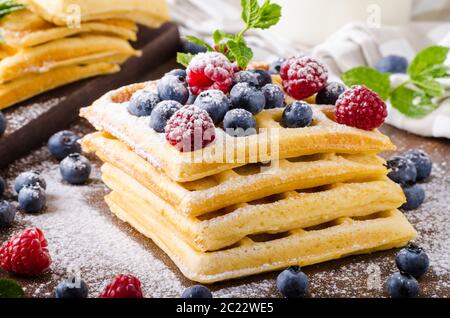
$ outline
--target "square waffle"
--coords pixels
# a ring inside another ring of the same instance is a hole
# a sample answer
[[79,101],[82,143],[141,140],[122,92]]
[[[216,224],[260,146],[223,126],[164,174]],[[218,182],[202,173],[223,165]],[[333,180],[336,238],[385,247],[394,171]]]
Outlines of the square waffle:
[[197,180],[248,164],[303,156],[324,153],[342,153],[347,154],[376,153],[395,149],[389,138],[376,131],[365,131],[338,124],[328,117],[326,112],[319,106],[312,106],[314,117],[313,125],[309,127],[296,129],[285,129],[280,125],[283,109],[266,110],[256,116],[257,129],[265,132],[260,134],[239,138],[228,136],[222,128],[216,128],[216,141],[204,149],[188,153],[181,153],[165,141],[164,134],[157,133],[149,127],[149,118],[140,118],[130,115],[127,110],[127,104],[133,93],[140,89],[156,90],[156,82],[129,85],[108,93],[98,100],[90,107],[82,109],[80,114],[99,130],[107,132],[124,142],[136,153],[161,170],[171,179],[178,182],[185,182]]
[[115,138],[104,133],[95,133],[85,137],[82,141],[83,149],[87,152],[93,152],[104,161],[121,169],[160,196],[182,213],[193,216],[200,216],[236,204],[248,202],[289,191],[305,189],[338,183],[382,178],[387,174],[387,170],[382,159],[373,154],[367,155],[346,155],[324,154],[280,160],[265,169],[260,165],[247,165],[226,171],[194,181],[182,183],[173,181],[155,168],[147,161],[139,156],[123,143]]

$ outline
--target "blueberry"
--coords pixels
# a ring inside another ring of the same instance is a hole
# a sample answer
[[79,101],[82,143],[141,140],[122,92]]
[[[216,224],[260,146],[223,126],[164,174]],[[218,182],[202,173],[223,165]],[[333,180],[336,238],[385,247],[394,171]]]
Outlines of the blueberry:
[[419,284],[415,278],[407,274],[396,273],[389,277],[387,283],[387,287],[388,293],[391,298],[414,298],[418,297],[419,293]]
[[230,93],[231,102],[234,109],[244,109],[250,112],[255,115],[259,113],[264,109],[266,104],[266,100],[263,92],[259,90],[255,87],[247,83],[237,83],[232,89]]
[[201,53],[207,52],[207,48],[203,46],[199,45],[183,39],[182,42],[182,51],[186,53],[190,53],[194,55]]
[[284,98],[285,100],[284,94],[281,88],[278,86],[274,84],[268,84],[261,88],[266,100],[266,104],[265,109],[269,109],[278,108],[284,107]]
[[419,185],[417,183],[416,185],[408,186],[402,186],[404,192],[406,197],[407,202],[400,208],[404,210],[409,211],[414,210],[420,207],[425,200],[425,192],[423,188]]
[[340,96],[346,89],[346,87],[342,84],[336,82],[332,82],[330,83],[329,83],[317,94],[316,99],[316,103],[319,105],[335,105],[337,100]]
[[252,114],[246,110],[240,109],[235,109],[229,111],[225,116],[223,123],[224,128],[227,133],[228,134],[235,137],[242,137],[251,135],[256,134],[256,121]]
[[190,94],[188,100],[186,103],[186,105],[194,105],[197,98],[197,96],[191,93]]
[[218,90],[209,90],[201,93],[197,98],[195,102],[195,105],[206,111],[207,111],[214,123],[214,124],[218,124],[223,121],[225,114],[230,110],[231,106],[231,101],[222,91]]
[[4,179],[0,176],[0,198],[3,195],[6,189],[6,183]]
[[3,228],[7,228],[11,226],[14,221],[16,213],[16,209],[13,205],[6,201],[0,201],[0,229]]
[[280,292],[284,297],[289,298],[303,298],[307,294],[309,283],[307,276],[303,273],[299,267],[290,267],[279,275],[277,279],[277,287]]
[[163,133],[168,120],[179,110],[183,107],[181,104],[175,101],[163,101],[158,104],[153,111],[150,120],[150,127],[159,133]]
[[42,210],[46,203],[46,195],[44,190],[38,185],[29,185],[22,188],[19,193],[18,198],[19,205],[22,210],[28,213],[36,213]]
[[282,65],[282,64],[287,60],[283,58],[279,58],[271,64],[269,70],[269,74],[275,75],[280,74],[281,69]]
[[178,78],[180,82],[186,83],[185,85],[187,85],[186,80],[187,76],[187,74],[186,70],[180,69],[174,69],[166,74],[166,75],[170,75],[174,76]]
[[417,177],[417,170],[413,162],[409,159],[405,157],[401,156],[396,156],[392,158],[387,162],[387,167],[391,170],[388,175],[389,178],[395,182],[404,185],[410,185],[416,183]]
[[7,125],[6,119],[2,112],[0,110],[0,135],[1,137],[4,133],[6,129]]
[[88,287],[85,282],[78,278],[73,277],[62,281],[57,285],[55,292],[55,298],[65,298],[67,299],[72,298],[88,298]]
[[45,180],[38,171],[28,171],[30,172],[25,172],[21,174],[15,179],[14,186],[16,193],[19,193],[22,188],[26,186],[38,185],[39,186],[44,189],[46,189],[46,184]]
[[255,74],[258,82],[258,87],[260,87],[260,88],[268,84],[272,84],[272,78],[270,74],[266,71],[261,69],[258,69],[250,71]]
[[422,276],[428,271],[430,263],[427,255],[423,249],[414,244],[410,244],[409,246],[404,249],[400,251],[396,258],[396,264],[398,268],[401,272],[406,273],[418,279]]
[[237,73],[234,76],[233,80],[235,85],[239,83],[247,83],[251,85],[251,86],[258,87],[259,83],[257,74],[251,71],[241,71]]
[[416,149],[415,149],[408,151],[405,155],[405,157],[411,160],[414,164],[416,168],[417,172],[417,181],[422,181],[428,178],[431,174],[433,165],[432,160],[428,154],[427,154],[423,151]]
[[168,100],[173,100],[178,102],[183,105],[185,105],[189,97],[189,91],[184,82],[180,81],[179,78],[173,75],[166,75],[159,81],[157,86],[158,92],[159,97],[161,101]]
[[64,180],[73,185],[80,185],[85,183],[89,178],[91,171],[91,165],[88,159],[83,156],[79,154],[71,154],[63,160],[60,164],[60,172]]
[[195,285],[185,290],[180,298],[191,299],[210,298],[214,298],[211,292],[207,287],[200,285]]
[[388,55],[390,56],[383,57],[375,66],[375,68],[379,71],[383,73],[403,73],[403,74],[407,72],[408,65],[408,61],[405,57],[394,55]]
[[143,117],[150,116],[154,107],[161,101],[157,93],[144,90],[140,90],[135,92],[130,100],[128,107],[129,114],[139,117]]
[[282,125],[286,128],[304,128],[310,126],[313,121],[313,112],[309,104],[301,101],[297,101],[287,106],[283,114],[282,119]]
[[62,131],[55,134],[49,139],[48,143],[48,147],[50,152],[56,160],[61,160],[68,156],[69,154],[74,153],[81,153],[81,146],[78,142],[79,138],[76,134],[70,131]]

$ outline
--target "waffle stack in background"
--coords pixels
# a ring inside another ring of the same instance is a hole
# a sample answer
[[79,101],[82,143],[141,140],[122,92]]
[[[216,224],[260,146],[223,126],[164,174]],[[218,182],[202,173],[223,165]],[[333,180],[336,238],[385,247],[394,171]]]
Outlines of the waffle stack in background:
[[154,28],[158,27],[169,19],[165,0],[148,1],[144,0],[119,0],[115,1],[93,0],[48,1],[44,0],[22,0],[24,8],[11,13],[0,20],[0,30],[3,42],[0,48],[0,109],[6,108],[41,93],[66,84],[94,76],[119,72],[121,64],[131,57],[140,55],[139,51],[133,49],[129,42],[137,40],[138,23]]
[[[368,253],[402,246],[416,237],[416,232],[398,209],[405,201],[402,189],[387,178],[385,162],[375,153],[395,149],[389,138],[376,131],[368,132],[337,124],[331,118],[325,108],[313,106],[314,122],[310,128],[286,129],[279,124],[283,109],[266,110],[256,116],[258,128],[277,128],[276,138],[258,135],[242,138],[233,138],[217,127],[215,142],[201,152],[181,153],[167,143],[163,135],[157,133],[149,127],[149,119],[134,117],[127,112],[128,102],[133,93],[140,89],[155,90],[155,82],[125,87],[109,93],[80,112],[99,130],[81,140],[84,150],[95,154],[103,161],[102,176],[105,183],[113,191],[104,198],[113,213],[151,239],[168,254],[184,275],[193,281],[211,283],[281,269],[293,265],[305,266],[356,254]],[[211,161],[224,145],[234,153],[244,154],[243,161],[226,163]],[[268,143],[266,155],[252,155],[249,146],[262,147]],[[273,158],[271,165],[259,163]]]

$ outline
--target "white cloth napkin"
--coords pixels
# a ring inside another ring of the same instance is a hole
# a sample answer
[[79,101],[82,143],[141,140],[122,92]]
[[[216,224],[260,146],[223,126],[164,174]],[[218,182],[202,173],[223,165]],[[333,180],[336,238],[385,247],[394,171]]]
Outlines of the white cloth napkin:
[[[363,65],[374,66],[384,55],[395,54],[404,56],[411,60],[423,48],[435,44],[450,46],[450,23],[415,23],[405,28],[370,28],[362,24],[350,24],[338,31],[322,44],[313,50],[313,55],[325,62],[330,69],[334,79],[347,70],[354,67]],[[394,108],[388,102],[389,112],[387,123],[396,127],[418,135],[429,137],[441,137],[450,138],[450,80],[441,80],[442,84],[448,89],[446,95],[437,102],[441,105],[436,111],[421,119],[415,119],[407,117]],[[391,81],[394,88],[406,80],[405,75],[392,75]]]

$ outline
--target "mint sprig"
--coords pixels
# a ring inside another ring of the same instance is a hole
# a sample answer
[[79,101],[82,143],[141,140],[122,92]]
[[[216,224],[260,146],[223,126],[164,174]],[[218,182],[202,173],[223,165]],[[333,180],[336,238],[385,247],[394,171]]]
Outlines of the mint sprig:
[[393,107],[405,115],[412,118],[423,118],[438,108],[436,98],[442,97],[445,93],[445,88],[436,80],[441,78],[450,77],[450,68],[444,64],[450,51],[450,48],[441,46],[431,46],[420,52],[411,63],[408,68],[408,74],[410,79],[391,91],[389,75],[380,72],[370,67],[356,67],[342,74],[341,78],[347,86],[360,85],[364,85],[376,92],[386,101],[390,100]]
[[0,298],[23,298],[24,296],[24,292],[22,287],[16,282],[12,280],[8,279],[0,279]]
[[[232,62],[236,62],[240,68],[245,69],[253,57],[253,51],[248,45],[244,36],[249,30],[256,29],[267,29],[278,23],[281,17],[281,7],[277,4],[271,3],[270,0],[266,0],[261,7],[256,0],[241,0],[242,12],[241,18],[245,23],[245,28],[240,32],[236,34],[228,34],[220,30],[216,30],[213,35],[213,39],[214,47],[210,45],[206,42],[194,36],[189,36],[183,37],[188,41],[204,47],[210,52],[219,52],[225,55]],[[185,53],[178,53],[177,60],[183,66],[187,67],[194,55]]]

